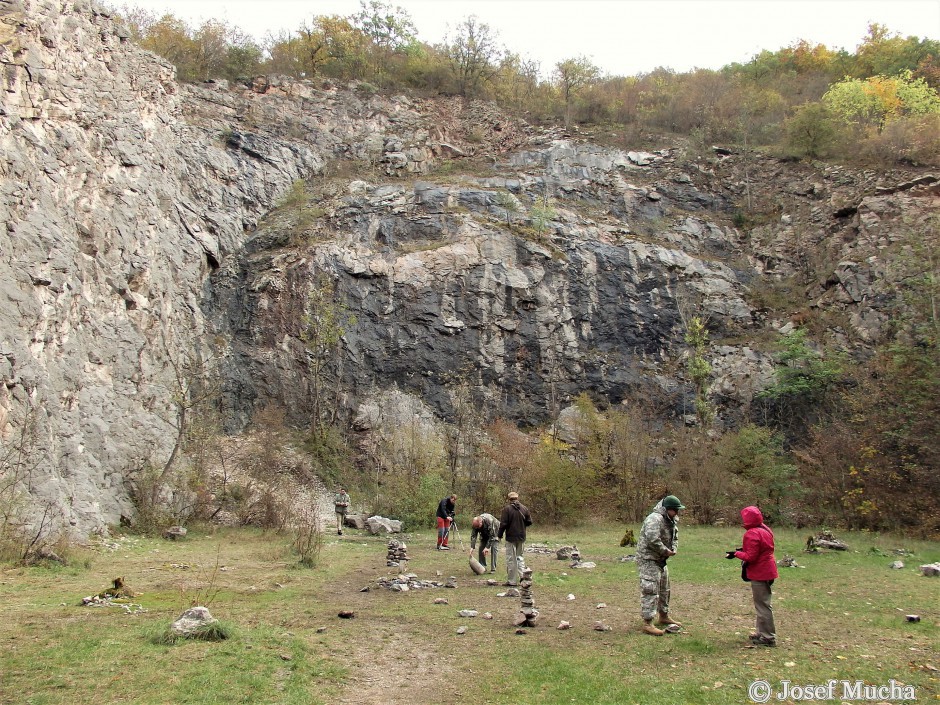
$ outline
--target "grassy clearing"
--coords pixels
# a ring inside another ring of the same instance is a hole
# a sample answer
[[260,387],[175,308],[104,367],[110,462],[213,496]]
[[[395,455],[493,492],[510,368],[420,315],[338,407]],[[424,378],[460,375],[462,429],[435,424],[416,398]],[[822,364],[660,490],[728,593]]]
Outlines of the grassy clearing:
[[[889,679],[915,686],[918,702],[939,700],[940,580],[920,577],[915,566],[940,560],[940,544],[867,534],[840,534],[853,551],[812,555],[801,552],[808,532],[778,531],[778,556],[793,555],[802,567],[783,569],[774,594],[780,646],[776,649],[748,649],[745,639],[754,621],[749,588],[739,578],[739,562],[723,560],[723,552],[740,544],[739,529],[682,527],[680,553],[671,563],[673,614],[687,626],[682,634],[655,638],[640,634],[635,565],[618,561],[630,551],[617,546],[624,527],[613,525],[565,531],[535,531],[531,540],[555,546],[576,543],[595,569],[577,570],[549,555],[526,554],[535,571],[535,599],[541,613],[540,626],[517,636],[511,622],[519,604],[470,572],[465,551],[436,552],[432,531],[407,536],[411,571],[424,580],[457,575],[460,588],[393,593],[375,585],[385,575],[385,539],[356,533],[327,537],[320,568],[309,570],[295,568],[284,537],[248,530],[195,533],[176,543],[134,537],[88,553],[88,568],[5,568],[0,573],[0,703],[42,705],[81,703],[427,703],[452,702],[511,703],[521,699],[545,703],[747,703],[747,685],[756,678],[815,685],[833,678],[887,685]],[[226,641],[161,644],[159,636],[191,602],[208,599],[210,611],[232,629]],[[121,575],[146,611],[79,606],[82,597],[101,591]],[[915,551],[903,570],[889,569],[899,547]],[[493,613],[493,620],[457,617],[463,608]],[[338,611],[355,610],[355,619],[338,619]],[[906,623],[904,614],[921,614],[921,623]],[[611,627],[610,632],[592,630],[599,619]],[[562,619],[573,625],[567,632],[554,629]],[[448,598],[448,605],[433,605],[436,597]]]

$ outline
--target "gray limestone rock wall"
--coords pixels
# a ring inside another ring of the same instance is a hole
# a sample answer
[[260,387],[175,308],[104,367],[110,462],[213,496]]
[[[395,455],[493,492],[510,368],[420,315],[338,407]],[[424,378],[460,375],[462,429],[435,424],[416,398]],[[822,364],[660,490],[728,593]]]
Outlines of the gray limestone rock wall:
[[162,467],[176,442],[175,370],[189,361],[206,359],[203,342],[206,331],[200,300],[208,273],[241,245],[246,230],[293,182],[323,166],[313,149],[270,137],[252,151],[227,145],[211,132],[183,120],[181,95],[171,65],[128,44],[126,34],[101,10],[82,0],[72,3],[3,0],[0,4],[0,60],[4,65],[0,118],[0,221],[4,226],[0,247],[0,434],[7,446],[18,443],[27,424],[37,430],[26,439],[33,467],[28,487],[37,503],[56,507],[79,534],[132,513],[128,481],[147,466]]
[[[345,405],[352,409],[390,388],[421,398],[443,417],[451,414],[449,389],[458,381],[465,381],[497,412],[530,424],[544,423],[584,390],[618,403],[630,397],[656,394],[680,414],[690,401],[689,391],[668,376],[664,367],[681,353],[683,329],[680,313],[682,304],[695,301],[696,311],[713,319],[716,332],[748,329],[754,323],[739,276],[726,265],[676,249],[630,237],[567,210],[580,204],[612,175],[603,169],[574,183],[565,182],[572,196],[558,200],[556,217],[544,237],[508,226],[497,206],[499,189],[415,182],[399,186],[372,186],[360,181],[329,205],[331,237],[299,250],[276,225],[261,228],[246,247],[246,256],[213,274],[219,328],[231,331],[233,355],[227,368],[234,416],[248,419],[252,406],[278,402],[300,414],[310,412],[309,372],[299,327],[308,286],[320,272],[329,272],[340,300],[355,320],[344,335],[342,361],[332,372],[341,376]],[[535,176],[522,173],[509,182],[524,205],[536,203],[546,173],[539,166]],[[716,226],[704,222],[697,230],[723,232]]]
[[[813,310],[837,311],[851,329],[830,331],[840,344],[877,341],[894,305],[886,254],[901,247],[937,192],[937,178],[911,173],[899,177],[758,158],[738,159],[727,150],[713,159],[680,162],[675,150],[625,151],[552,138],[479,102],[382,96],[365,87],[259,78],[247,85],[178,85],[171,64],[133,46],[111,16],[89,1],[0,0],[0,151],[0,437],[6,450],[21,445],[30,457],[26,482],[39,511],[52,505],[79,535],[133,513],[130,488],[143,469],[163,467],[178,441],[179,370],[189,367],[223,382],[229,431],[243,428],[256,410],[273,402],[303,420],[311,408],[310,368],[300,331],[311,284],[326,273],[355,322],[344,335],[336,402],[351,415],[401,391],[444,418],[449,414],[453,381],[464,380],[493,408],[528,424],[549,420],[583,390],[618,403],[632,395],[660,395],[678,416],[686,412],[691,393],[682,377],[682,311],[706,316],[715,339],[745,339],[760,327],[786,330],[790,323],[751,309],[747,292],[763,280],[799,275],[815,279],[805,292]],[[730,422],[773,377],[768,353],[730,342],[712,348],[713,395]],[[305,225],[279,208],[301,179],[321,189]],[[435,178],[434,167],[443,160],[461,161],[483,150],[471,176]],[[744,235],[728,223],[746,199],[765,217]],[[535,210],[548,202],[552,214],[536,223]],[[826,258],[807,261],[823,244]]]

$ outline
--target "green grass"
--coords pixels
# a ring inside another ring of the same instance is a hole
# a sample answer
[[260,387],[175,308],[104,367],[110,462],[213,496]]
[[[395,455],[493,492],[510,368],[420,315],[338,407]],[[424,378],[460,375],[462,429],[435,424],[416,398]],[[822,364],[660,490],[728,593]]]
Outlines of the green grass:
[[[459,587],[393,593],[376,585],[377,579],[395,572],[385,566],[385,539],[349,531],[343,538],[327,535],[317,569],[299,570],[283,536],[250,530],[194,531],[182,542],[135,538],[114,551],[94,551],[88,568],[0,568],[0,704],[133,703],[410,703],[470,702],[487,703],[748,703],[746,688],[755,679],[821,684],[832,678],[886,685],[889,679],[913,685],[920,703],[939,699],[940,580],[919,576],[918,565],[940,560],[940,544],[872,534],[840,533],[852,551],[812,555],[801,552],[809,531],[777,531],[778,557],[793,555],[802,568],[783,568],[773,593],[780,647],[776,649],[747,649],[746,637],[754,622],[749,587],[739,579],[739,562],[723,560],[724,551],[741,543],[738,528],[681,527],[679,554],[670,563],[673,615],[685,624],[684,633],[655,638],[640,634],[636,566],[618,559],[633,551],[618,546],[624,527],[612,525],[550,531],[535,525],[529,541],[556,546],[575,543],[596,569],[579,570],[551,555],[526,554],[535,572],[534,595],[541,614],[539,626],[517,636],[511,622],[520,604],[470,572],[465,551],[436,552],[432,531],[408,535],[409,570],[425,580],[457,575]],[[227,640],[160,643],[159,637],[193,600],[210,596],[209,610],[230,630]],[[120,575],[147,611],[128,614],[120,608],[79,607],[81,598],[107,588]],[[901,571],[888,568],[900,547],[914,551]],[[493,613],[493,619],[458,617],[463,608]],[[354,610],[354,619],[338,619],[339,610]],[[921,614],[920,623],[906,623],[905,614]],[[594,631],[594,622],[603,621],[611,630]],[[555,628],[561,620],[572,622],[569,631]],[[448,598],[448,605],[433,605],[437,597]]]

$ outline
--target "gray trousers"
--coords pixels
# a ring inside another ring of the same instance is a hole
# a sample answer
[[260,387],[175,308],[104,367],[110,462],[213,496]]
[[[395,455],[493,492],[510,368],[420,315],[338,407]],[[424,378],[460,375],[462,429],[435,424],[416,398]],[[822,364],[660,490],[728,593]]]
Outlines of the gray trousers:
[[524,542],[511,542],[506,540],[506,555],[508,582],[514,585],[518,585],[520,580],[520,564],[524,565],[523,552],[524,554]]
[[497,567],[497,560],[499,544],[498,539],[494,538],[486,544],[481,543],[478,549],[478,560],[485,568],[487,565],[486,557],[483,552],[485,548],[489,548],[489,564],[490,572],[495,572]]
[[776,640],[774,617],[771,603],[772,597],[772,590],[769,581],[751,581],[752,595],[756,613],[756,631],[759,636],[766,640]]
[[641,606],[641,615],[644,620],[652,620],[657,613],[668,614],[671,588],[669,579],[668,568],[654,561],[640,559],[636,561],[640,578]]

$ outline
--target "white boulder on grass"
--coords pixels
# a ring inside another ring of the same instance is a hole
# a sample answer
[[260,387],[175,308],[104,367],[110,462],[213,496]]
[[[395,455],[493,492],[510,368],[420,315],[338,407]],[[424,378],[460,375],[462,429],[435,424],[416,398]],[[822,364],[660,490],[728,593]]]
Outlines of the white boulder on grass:
[[208,625],[219,621],[211,615],[207,607],[198,606],[187,609],[171,626],[171,631],[181,636],[187,637]]
[[366,527],[371,534],[375,535],[393,533],[400,533],[402,528],[401,521],[390,519],[376,515],[368,518],[366,521]]
[[936,577],[940,576],[940,562],[936,563],[919,566],[923,576],[930,577]]

